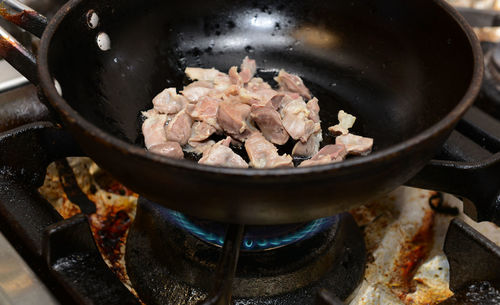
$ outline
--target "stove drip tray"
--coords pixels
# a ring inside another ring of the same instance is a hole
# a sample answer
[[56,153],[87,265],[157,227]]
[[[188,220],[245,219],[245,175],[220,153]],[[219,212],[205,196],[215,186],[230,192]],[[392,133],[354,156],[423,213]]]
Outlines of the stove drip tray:
[[[366,259],[365,247],[362,234],[350,214],[345,213],[304,224],[269,226],[247,226],[241,242],[239,258],[232,286],[232,303],[237,304],[272,304],[276,305],[287,304],[306,305],[315,303],[319,290],[324,289],[341,299],[346,299],[355,289],[361,281],[364,271]],[[148,305],[157,304],[197,304],[206,299],[213,285],[215,271],[222,252],[226,225],[192,218],[149,201],[141,197],[138,202],[136,219],[130,230],[126,245],[126,268],[131,281],[142,300]]]

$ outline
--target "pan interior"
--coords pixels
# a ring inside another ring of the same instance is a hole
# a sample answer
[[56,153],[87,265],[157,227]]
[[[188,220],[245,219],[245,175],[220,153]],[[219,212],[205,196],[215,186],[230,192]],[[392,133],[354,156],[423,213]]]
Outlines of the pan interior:
[[[245,56],[256,59],[260,75],[269,80],[281,68],[301,76],[311,91],[320,101],[322,125],[325,129],[337,123],[337,111],[342,109],[358,117],[353,133],[375,138],[375,150],[380,150],[405,140],[432,126],[453,109],[463,96],[472,77],[472,51],[460,28],[436,2],[416,0],[364,1],[235,1],[231,0],[205,1],[192,0],[176,1],[89,0],[80,2],[65,18],[55,34],[49,53],[50,72],[61,84],[64,99],[87,120],[109,133],[130,143],[143,146],[140,112],[152,108],[151,99],[166,87],[175,87],[180,90],[187,82],[183,72],[186,66],[213,67],[225,72],[233,65],[238,65]],[[109,35],[112,49],[103,52],[96,42],[96,38],[102,31]],[[99,25],[93,30],[87,24],[87,12],[92,9],[99,15]],[[324,143],[329,143],[333,139],[327,136]]]

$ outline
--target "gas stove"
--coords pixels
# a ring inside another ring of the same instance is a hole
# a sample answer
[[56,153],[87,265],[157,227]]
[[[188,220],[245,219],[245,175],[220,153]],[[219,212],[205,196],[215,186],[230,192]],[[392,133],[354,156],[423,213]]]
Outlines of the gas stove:
[[[37,99],[37,90],[4,62],[0,63],[0,304],[249,304],[312,304],[368,304],[500,304],[500,228],[492,222],[478,222],[486,217],[475,211],[469,200],[429,190],[402,187],[381,198],[376,198],[359,208],[340,214],[304,223],[274,226],[248,226],[218,223],[194,218],[166,208],[130,191],[84,155],[67,132],[47,121],[52,114]],[[461,11],[475,28],[484,49],[486,71],[481,93],[475,104],[460,123],[436,158],[464,162],[478,162],[500,152],[500,29],[500,14],[493,10],[500,7],[495,1],[450,1],[461,6]],[[30,3],[49,16],[59,4],[57,0]],[[17,38],[25,42],[31,38],[19,31]],[[460,143],[459,149],[449,143]]]

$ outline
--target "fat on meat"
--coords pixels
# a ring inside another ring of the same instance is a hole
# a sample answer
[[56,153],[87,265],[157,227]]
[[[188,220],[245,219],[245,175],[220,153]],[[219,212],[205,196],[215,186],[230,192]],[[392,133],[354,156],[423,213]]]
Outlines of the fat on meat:
[[346,135],[349,133],[349,129],[352,128],[356,120],[356,117],[347,113],[342,110],[338,111],[338,116],[339,124],[329,127],[328,129],[332,134],[337,135]]
[[142,125],[142,132],[144,137],[146,149],[150,149],[152,146],[165,143],[167,141],[164,129],[165,124],[167,123],[167,115],[161,114],[152,109],[146,112],[143,112],[143,114],[146,118]]
[[280,145],[284,145],[289,139],[289,135],[285,129],[282,123],[280,114],[274,109],[270,103],[264,106],[252,105],[250,117],[256,124],[259,128],[265,138],[269,141],[275,144]]
[[275,79],[279,85],[281,90],[286,91],[294,92],[299,94],[303,97],[307,99],[311,99],[311,95],[309,89],[304,85],[303,81],[299,76],[291,74],[282,69],[278,75]]
[[168,141],[161,144],[157,144],[150,147],[149,151],[165,156],[176,159],[182,159],[184,158],[184,154],[182,148],[179,143],[170,141]]
[[300,167],[312,166],[333,163],[343,161],[347,155],[347,151],[345,146],[340,144],[336,144],[334,145],[328,145],[324,147],[315,155],[310,159],[302,162],[299,166]]
[[169,141],[177,142],[181,145],[186,145],[191,135],[191,131],[192,121],[191,117],[183,110],[176,115],[168,124],[165,128],[166,135],[166,139]]
[[281,111],[281,116],[283,125],[290,136],[295,140],[299,140],[304,143],[308,140],[311,135],[321,129],[320,124],[315,122],[309,118],[310,111],[307,107],[306,103],[300,98],[295,100],[291,101],[286,104]]
[[245,148],[250,160],[250,166],[257,168],[272,168],[289,167],[293,167],[293,161],[292,157],[286,154],[280,156],[277,149],[271,142],[267,141],[265,137],[259,132],[255,132],[246,140],[245,144]]
[[372,149],[374,140],[371,138],[354,135],[349,133],[349,134],[338,136],[336,139],[336,144],[340,144],[345,145],[348,154],[353,155],[366,155],[370,153]]
[[220,141],[215,144],[210,148],[203,153],[203,157],[199,161],[199,163],[202,164],[223,167],[244,168],[248,168],[248,164],[237,154],[228,146],[231,142],[231,137],[227,137],[226,139]]

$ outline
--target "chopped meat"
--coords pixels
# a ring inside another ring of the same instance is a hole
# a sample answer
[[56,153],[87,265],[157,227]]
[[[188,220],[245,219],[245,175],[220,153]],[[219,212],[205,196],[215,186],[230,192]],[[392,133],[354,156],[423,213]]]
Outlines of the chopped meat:
[[302,79],[298,76],[291,74],[287,73],[283,68],[275,79],[278,83],[280,85],[280,89],[284,91],[288,91],[297,93],[307,99],[311,99],[311,95],[308,88],[304,86]]
[[[312,158],[304,162],[299,166],[309,166],[341,161],[348,155],[364,155],[372,151],[373,139],[353,135],[348,132],[357,118],[340,110],[338,114],[339,124],[328,129],[337,136],[336,145],[327,145],[320,150],[320,145],[323,139],[321,127],[320,108],[318,98],[311,98],[310,92],[300,77],[281,70],[276,78],[280,89],[275,90],[263,79],[255,76],[257,70],[256,61],[245,56],[239,68],[233,65],[226,74],[216,69],[186,68],[185,73],[193,81],[178,93],[175,88],[165,89],[153,99],[153,109],[143,113],[146,118],[142,126],[146,146],[150,151],[175,158],[183,158],[183,151],[203,155],[199,163],[227,167],[248,167],[244,160],[233,152],[229,146],[241,148],[243,144],[253,167],[258,168],[293,167],[292,157],[287,154],[279,155],[277,145],[285,145],[293,139],[295,141],[291,155],[303,158]],[[225,140],[216,143],[213,139],[214,134],[227,136]]]
[[199,161],[200,165],[201,164],[224,167],[244,168],[248,168],[248,165],[240,156],[233,152],[229,146],[231,140],[230,136],[225,139],[220,141],[204,152],[202,157]]
[[337,145],[328,145],[324,147],[314,156],[310,159],[303,162],[298,167],[303,167],[310,166],[319,165],[337,162],[344,160],[347,154],[346,147],[343,145],[335,144]]
[[168,114],[175,114],[184,109],[185,105],[187,101],[182,95],[178,95],[175,88],[168,88],[163,91],[156,96],[153,100],[154,109],[161,113]]
[[181,145],[186,145],[191,135],[191,131],[192,121],[191,117],[184,111],[179,112],[165,128],[166,135],[166,139],[169,141],[177,142]]
[[212,89],[208,88],[200,87],[194,87],[183,90],[181,93],[189,100],[189,101],[194,102],[198,101],[201,98],[208,95]]
[[184,90],[192,88],[197,88],[197,87],[213,89],[214,87],[214,86],[213,82],[209,81],[205,81],[201,80],[200,81],[196,81],[184,87]]
[[240,86],[243,82],[238,72],[238,70],[236,66],[232,66],[229,70],[228,74],[232,84]]
[[271,102],[274,108],[279,111],[283,109],[288,103],[294,100],[301,99],[302,99],[299,94],[287,92],[278,92],[273,98],[272,96]]
[[271,142],[267,141],[261,133],[255,132],[246,140],[245,144],[245,148],[248,155],[250,159],[250,165],[255,168],[270,168],[289,167],[293,167],[292,157],[286,154],[279,156],[277,149]]
[[257,77],[253,77],[246,85],[246,89],[251,91],[255,91],[263,89],[271,89],[271,86],[261,78]]
[[292,156],[309,157],[311,157],[317,154],[319,150],[320,144],[320,143],[323,139],[321,130],[319,130],[309,137],[309,138],[306,143],[302,143],[301,141],[298,141],[295,145],[292,151]]
[[224,91],[231,85],[231,81],[229,76],[227,74],[223,73],[220,73],[222,74],[216,76],[213,82],[214,86],[214,90],[215,89],[218,91]]
[[215,78],[221,74],[224,74],[219,71],[213,68],[209,69],[197,68],[191,68],[189,67],[185,69],[185,72],[188,77],[193,80],[206,81],[214,81]]
[[224,101],[219,104],[219,110],[217,114],[217,121],[219,125],[227,134],[236,139],[240,141],[244,141],[252,132],[254,128],[248,122],[248,118],[250,114],[251,108],[249,105],[244,104],[232,101]]
[[300,98],[287,103],[281,111],[281,114],[283,125],[288,133],[293,139],[298,140],[305,143],[312,134],[320,129],[320,124],[313,121],[309,118],[310,111],[308,110],[305,102]]
[[356,117],[351,115],[347,113],[342,110],[338,111],[338,116],[339,124],[329,127],[328,129],[332,134],[337,135],[346,135],[349,133],[349,129],[353,126],[356,120]]
[[372,149],[373,143],[373,139],[371,138],[359,136],[351,134],[341,135],[336,138],[336,144],[342,144],[346,146],[347,153],[353,155],[366,155],[370,153]]
[[283,126],[280,115],[269,103],[268,105],[264,106],[253,105],[251,109],[251,116],[252,120],[256,123],[263,135],[267,140],[275,144],[281,145],[285,144],[289,140],[289,136],[287,132]]
[[146,149],[150,149],[152,146],[165,143],[167,141],[165,136],[164,127],[167,121],[167,115],[157,113],[155,110],[151,110],[142,113],[146,118],[142,125],[142,130],[144,137]]
[[276,110],[280,109],[281,104],[286,94],[280,93],[276,95],[271,99],[271,103],[274,109]]
[[215,141],[211,140],[208,140],[200,142],[192,141],[188,141],[189,145],[185,146],[184,150],[189,153],[202,154],[207,150],[211,148],[215,143]]
[[241,102],[251,105],[257,104],[260,105],[265,105],[272,100],[272,98],[278,94],[279,93],[272,89],[259,89],[254,91],[250,91],[246,89],[242,88],[239,93],[240,99],[241,97]]
[[239,75],[243,83],[248,83],[252,78],[255,74],[257,69],[256,65],[256,61],[248,58],[248,56],[246,56],[243,60],[243,61],[240,67],[241,71]]
[[219,102],[215,99],[206,97],[199,100],[194,107],[190,107],[186,110],[191,116],[195,120],[202,121],[212,126],[218,130],[221,129],[217,122],[217,115],[219,106]]
[[314,98],[308,101],[307,103],[307,107],[310,112],[309,117],[313,122],[318,123],[320,122],[320,118],[319,114],[320,108],[318,103],[318,99],[314,97]]
[[207,139],[213,134],[216,132],[216,129],[212,126],[204,122],[196,122],[192,125],[191,132],[191,137],[189,138],[189,142],[199,142],[203,141]]
[[164,143],[155,145],[149,148],[149,151],[175,159],[182,159],[184,158],[184,154],[182,149],[179,143],[169,141]]

